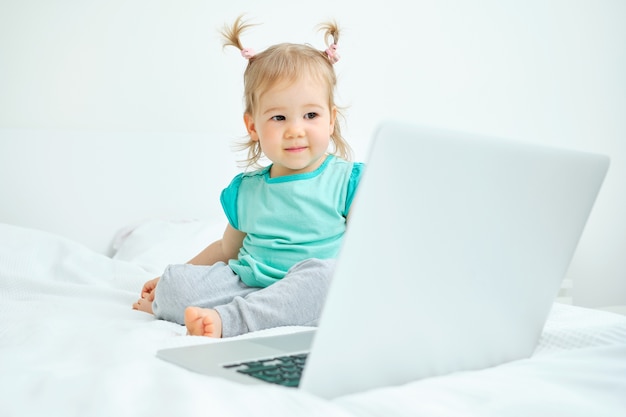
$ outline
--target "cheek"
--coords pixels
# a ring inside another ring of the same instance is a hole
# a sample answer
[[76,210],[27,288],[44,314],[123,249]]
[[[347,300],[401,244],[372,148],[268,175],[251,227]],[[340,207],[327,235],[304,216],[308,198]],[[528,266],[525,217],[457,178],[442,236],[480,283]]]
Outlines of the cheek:
[[272,129],[272,127],[267,125],[264,125],[259,128],[258,135],[258,137],[262,138],[265,140],[271,140],[275,135],[275,129]]
[[275,129],[266,127],[259,131],[257,136],[257,140],[262,149],[266,149],[271,151],[271,148],[276,146],[281,143],[280,136],[276,134]]
[[265,124],[257,124],[256,127],[257,127],[256,136],[256,141],[260,141],[262,139],[273,136],[272,135],[272,131],[271,127]]

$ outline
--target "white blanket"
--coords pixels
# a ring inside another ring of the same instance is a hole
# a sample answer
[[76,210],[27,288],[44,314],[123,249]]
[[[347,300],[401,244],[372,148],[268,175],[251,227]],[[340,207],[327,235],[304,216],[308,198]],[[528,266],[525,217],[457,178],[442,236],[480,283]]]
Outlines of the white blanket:
[[[220,341],[186,335],[184,327],[154,319],[151,315],[130,309],[144,282],[154,276],[160,265],[146,266],[146,251],[125,247],[125,255],[111,259],[64,238],[35,230],[0,224],[0,416],[265,416],[516,416],[584,416],[623,417],[626,413],[626,317],[611,313],[555,304],[535,354],[532,358],[480,371],[459,373],[347,396],[330,401],[317,398],[301,391],[275,386],[245,386],[196,374],[157,359],[156,349],[172,346]],[[301,330],[292,327],[272,329],[243,337]]]

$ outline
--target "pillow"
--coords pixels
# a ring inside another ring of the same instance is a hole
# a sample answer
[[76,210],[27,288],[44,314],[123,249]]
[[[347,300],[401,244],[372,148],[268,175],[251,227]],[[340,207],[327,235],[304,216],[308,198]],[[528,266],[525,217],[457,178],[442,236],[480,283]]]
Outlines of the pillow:
[[170,264],[179,264],[186,263],[211,243],[221,238],[227,223],[225,218],[217,218],[210,220],[149,220],[122,228],[115,236],[113,244],[114,253],[112,258],[133,263],[158,276],[162,273],[166,266]]

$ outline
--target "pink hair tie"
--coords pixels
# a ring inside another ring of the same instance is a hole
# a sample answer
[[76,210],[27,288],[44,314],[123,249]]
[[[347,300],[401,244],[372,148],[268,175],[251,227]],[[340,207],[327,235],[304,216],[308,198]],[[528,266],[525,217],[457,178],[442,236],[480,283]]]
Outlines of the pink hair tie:
[[254,50],[250,48],[245,48],[241,49],[241,54],[245,59],[250,60],[255,54]]
[[335,44],[331,44],[325,51],[331,63],[334,64],[338,62],[340,58],[340,56],[337,52],[337,45]]

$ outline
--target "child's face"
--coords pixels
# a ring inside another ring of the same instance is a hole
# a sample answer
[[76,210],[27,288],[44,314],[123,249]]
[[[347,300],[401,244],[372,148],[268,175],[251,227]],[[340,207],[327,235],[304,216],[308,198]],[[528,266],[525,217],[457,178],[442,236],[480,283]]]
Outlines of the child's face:
[[244,119],[251,139],[259,142],[264,155],[274,163],[270,172],[270,177],[276,177],[301,173],[311,172],[318,168],[325,159],[336,117],[336,108],[329,109],[326,86],[318,81],[305,76],[294,82],[277,84],[261,95],[254,115],[245,114]]

